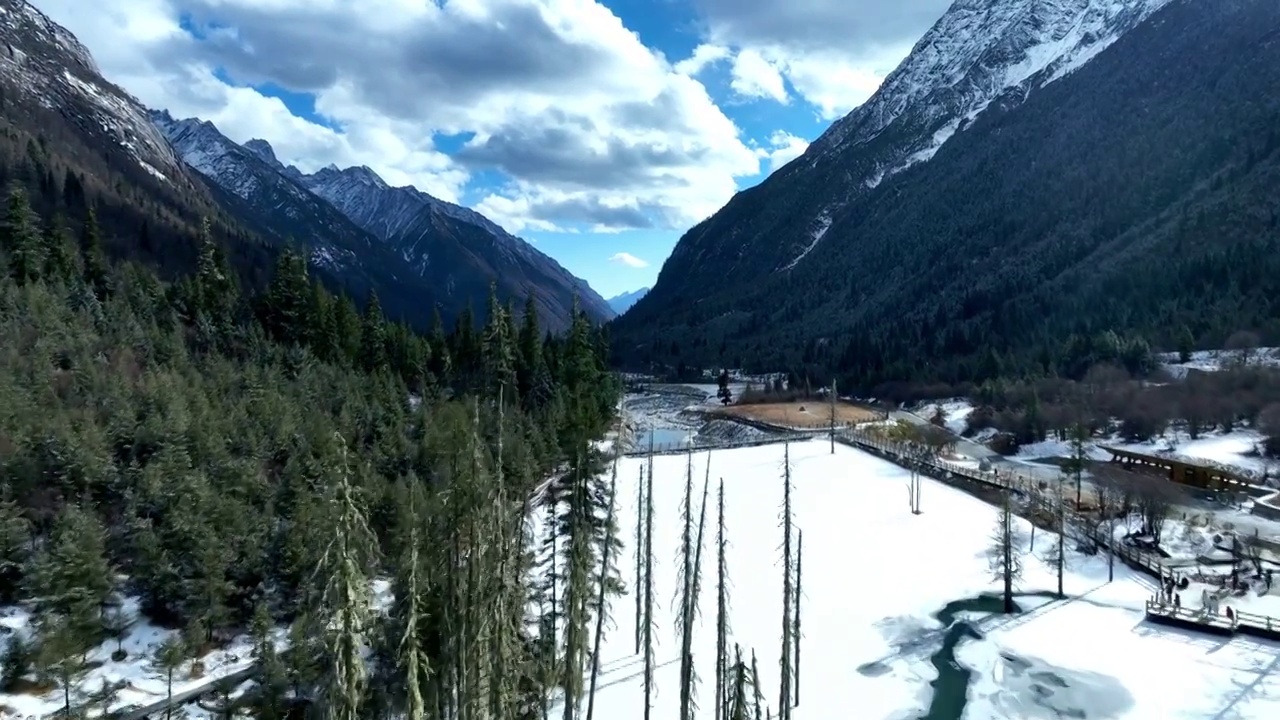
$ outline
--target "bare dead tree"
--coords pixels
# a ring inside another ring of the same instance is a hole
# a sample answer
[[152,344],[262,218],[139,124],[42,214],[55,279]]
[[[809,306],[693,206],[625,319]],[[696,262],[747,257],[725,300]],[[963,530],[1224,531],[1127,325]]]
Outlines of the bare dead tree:
[[1013,590],[1022,573],[1021,555],[1022,549],[1021,536],[1017,528],[1010,491],[1005,490],[1001,495],[1001,503],[996,525],[991,536],[992,544],[988,551],[989,565],[993,579],[1001,581],[1003,585],[1003,612],[1012,614],[1016,609],[1013,602]]
[[1135,473],[1129,473],[1131,486],[1135,497],[1138,513],[1140,514],[1144,533],[1150,536],[1156,545],[1160,543],[1165,522],[1172,513],[1174,506],[1186,500],[1185,493],[1174,483],[1166,479]]
[[1098,516],[1094,535],[1104,537],[1108,556],[1108,582],[1114,581],[1114,568],[1115,554],[1114,549],[1116,520],[1120,510],[1120,492],[1116,482],[1112,476],[1114,466],[1107,464],[1098,464],[1093,469],[1093,484],[1097,505]]
[[[1057,534],[1057,542],[1043,553],[1041,559],[1056,570],[1057,580],[1057,594],[1058,598],[1065,597],[1064,588],[1064,574],[1066,566],[1065,540],[1067,535],[1065,477],[1060,477],[1057,482],[1052,483],[1052,489],[1049,495],[1048,511],[1047,515],[1050,522],[1050,526]],[[1032,523],[1033,532],[1034,534],[1034,523]]]

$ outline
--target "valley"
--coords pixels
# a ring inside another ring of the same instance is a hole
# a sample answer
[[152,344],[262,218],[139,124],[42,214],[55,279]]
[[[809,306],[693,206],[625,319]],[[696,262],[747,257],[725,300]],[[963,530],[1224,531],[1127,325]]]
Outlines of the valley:
[[1280,4],[1270,0],[937,0],[788,4],[687,0],[637,5],[616,0],[443,0],[437,3],[147,2],[102,7],[57,0],[0,1],[0,720],[1273,720],[1280,703],[1280,267]]

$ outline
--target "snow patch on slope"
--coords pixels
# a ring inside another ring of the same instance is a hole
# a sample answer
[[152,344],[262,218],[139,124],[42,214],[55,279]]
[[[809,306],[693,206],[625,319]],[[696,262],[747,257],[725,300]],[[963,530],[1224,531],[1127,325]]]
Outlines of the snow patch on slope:
[[781,268],[781,271],[787,271],[792,269],[812,251],[823,238],[832,224],[832,219],[829,211],[819,216],[816,220],[816,227],[812,230],[810,243],[792,260],[788,264]]
[[860,181],[867,188],[875,188],[883,179],[933,157],[939,148],[996,100],[1006,96],[1019,102],[1033,91],[1075,71],[1171,0],[957,0],[942,18],[920,39],[907,59],[890,75],[872,98],[830,127],[810,148],[813,163],[848,146],[869,143],[896,125],[910,135],[889,150]]
[[105,133],[136,160],[141,168],[152,174],[181,173],[181,164],[163,136],[149,122],[145,108],[133,97],[104,79],[90,53],[72,34],[26,2],[5,0],[0,8],[0,74],[20,91],[42,107],[59,112],[88,129]]

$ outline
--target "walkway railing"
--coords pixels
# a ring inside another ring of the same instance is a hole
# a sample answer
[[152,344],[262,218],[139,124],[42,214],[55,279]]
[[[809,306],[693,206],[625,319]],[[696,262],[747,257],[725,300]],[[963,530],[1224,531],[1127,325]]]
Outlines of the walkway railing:
[[[986,471],[945,461],[928,452],[926,448],[912,444],[893,441],[857,428],[853,428],[837,434],[836,439],[844,444],[870,452],[909,469],[914,469],[948,484],[957,479],[1000,490],[1009,491],[1029,500],[1039,499],[1038,506],[1031,509],[1056,512],[1040,494],[1029,492],[1037,480],[1027,476],[1011,472]],[[1167,576],[1162,557],[1115,541],[1102,535],[1093,519],[1073,508],[1066,510],[1067,522],[1091,542],[1112,552],[1127,565],[1163,581]],[[1280,638],[1280,618],[1238,611],[1233,628],[1264,636]],[[1199,611],[1179,607],[1179,612],[1198,615]],[[1154,608],[1149,600],[1148,613]]]

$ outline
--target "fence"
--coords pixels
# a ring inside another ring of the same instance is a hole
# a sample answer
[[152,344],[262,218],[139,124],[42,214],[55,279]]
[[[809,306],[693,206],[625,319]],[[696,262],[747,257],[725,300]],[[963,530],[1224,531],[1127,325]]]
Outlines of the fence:
[[[956,478],[1031,499],[1039,495],[1029,492],[1036,480],[1014,473],[988,472],[947,462],[930,454],[922,447],[911,444],[894,442],[855,428],[837,435],[837,439],[847,445],[870,452],[909,469],[913,469],[952,484]],[[1161,580],[1166,576],[1163,560],[1159,555],[1128,546],[1100,535],[1092,518],[1073,509],[1067,509],[1065,520],[1091,542],[1107,549],[1129,566]],[[1230,630],[1280,640],[1280,619],[1252,613],[1238,612]],[[1169,606],[1156,608],[1148,601],[1148,615],[1183,620],[1183,614],[1199,615],[1198,611]],[[1050,510],[1047,500],[1041,498],[1040,505],[1031,510]]]

